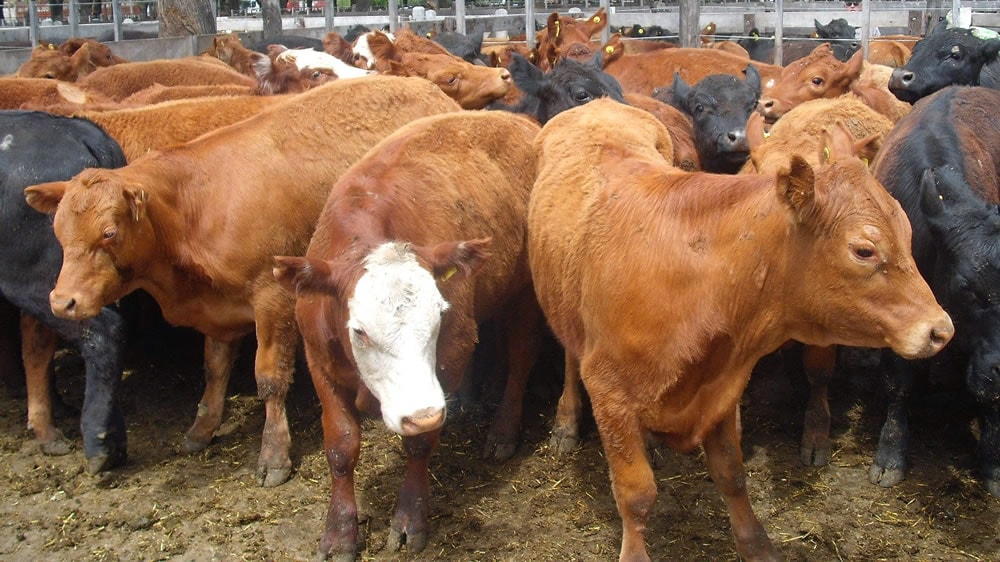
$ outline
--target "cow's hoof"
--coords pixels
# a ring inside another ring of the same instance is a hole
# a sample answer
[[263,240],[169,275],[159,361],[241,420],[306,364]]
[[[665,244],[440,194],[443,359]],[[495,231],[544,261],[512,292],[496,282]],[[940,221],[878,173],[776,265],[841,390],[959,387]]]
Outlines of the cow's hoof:
[[828,465],[832,454],[832,449],[829,445],[825,446],[807,446],[804,443],[800,450],[800,460],[803,465],[808,466],[824,466]]
[[988,480],[984,483],[987,490],[995,497],[1000,498],[1000,480]]
[[876,484],[882,487],[887,488],[894,486],[903,480],[905,472],[901,469],[887,469],[882,467],[876,463],[873,463],[869,471],[869,480],[872,484]]
[[517,442],[512,442],[506,443],[498,441],[495,437],[489,436],[481,455],[481,459],[493,459],[497,461],[504,461],[512,457],[516,451],[517,447]]
[[392,552],[398,551],[405,542],[407,549],[409,555],[421,552],[426,546],[428,540],[428,536],[427,532],[412,532],[404,533],[392,528],[390,528],[386,544],[386,549]]
[[561,455],[569,453],[579,446],[579,438],[577,434],[554,429],[550,441],[550,447],[554,450],[557,455]]
[[123,453],[114,453],[110,454],[102,454],[89,457],[87,461],[87,473],[92,476],[105,471],[111,470],[123,465],[127,459],[127,455]]
[[354,562],[357,556],[353,553],[335,553],[325,554],[320,552],[316,558],[317,562],[324,562],[328,561],[337,562]]
[[185,454],[191,454],[200,452],[207,448],[211,441],[212,440],[205,441],[193,438],[189,435],[186,435],[181,445],[181,451]]
[[50,441],[40,443],[40,448],[43,454],[49,456],[62,456],[70,453],[73,449],[71,442],[64,437],[60,436]]
[[291,467],[287,467],[269,468],[265,466],[258,466],[257,470],[256,479],[258,486],[265,487],[274,487],[282,484],[290,478],[291,472]]

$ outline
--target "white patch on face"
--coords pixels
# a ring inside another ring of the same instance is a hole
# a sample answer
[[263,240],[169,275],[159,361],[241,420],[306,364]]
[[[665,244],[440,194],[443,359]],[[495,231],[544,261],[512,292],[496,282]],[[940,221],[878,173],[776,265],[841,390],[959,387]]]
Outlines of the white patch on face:
[[353,354],[362,380],[380,402],[384,422],[390,430],[402,434],[403,417],[430,411],[445,411],[445,398],[436,374],[436,350],[442,315],[448,306],[439,291],[432,274],[421,266],[407,244],[390,241],[376,248],[365,258],[365,272],[358,281],[348,305],[349,314],[348,327]]
[[278,55],[278,60],[293,62],[299,70],[312,69],[329,69],[340,79],[345,79],[361,77],[369,75],[373,72],[352,66],[327,53],[307,48],[301,49],[291,49],[284,51]]
[[[364,57],[367,62],[367,69],[373,69],[376,61],[374,56],[368,43],[369,33],[358,36],[355,42],[352,49],[355,54],[359,56]],[[394,42],[394,35],[387,32],[382,32],[392,41]]]
[[10,150],[13,145],[14,138],[12,134],[6,134],[0,142],[0,150],[5,151]]

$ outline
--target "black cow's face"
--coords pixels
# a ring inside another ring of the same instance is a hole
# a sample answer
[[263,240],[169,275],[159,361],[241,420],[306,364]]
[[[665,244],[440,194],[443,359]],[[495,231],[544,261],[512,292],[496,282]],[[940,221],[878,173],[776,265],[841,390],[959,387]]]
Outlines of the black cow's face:
[[956,331],[953,344],[968,358],[966,376],[967,388],[980,401],[994,404],[1000,402],[1000,212],[995,204],[989,204],[974,194],[959,172],[949,169],[940,168],[925,172],[922,182],[922,208],[938,251],[931,285],[955,323]]
[[688,87],[679,75],[675,75],[672,104],[692,118],[696,147],[704,170],[717,173],[737,173],[749,156],[750,149],[747,138],[746,127],[750,114],[755,111],[760,94],[760,78],[754,66],[748,64],[746,80],[727,74],[710,75],[704,78],[693,87]]
[[510,70],[515,83],[524,94],[521,102],[515,110],[535,117],[540,124],[544,124],[554,116],[564,111],[602,97],[609,97],[624,104],[623,92],[617,79],[603,71],[599,53],[589,62],[583,63],[570,59],[562,59],[549,71],[544,73],[538,68],[519,55],[515,54]]
[[981,71],[984,65],[997,59],[1000,48],[1000,40],[979,38],[970,29],[953,28],[932,33],[914,45],[911,57],[904,67],[893,70],[889,83],[889,89],[900,100],[912,103],[950,85],[978,85]]

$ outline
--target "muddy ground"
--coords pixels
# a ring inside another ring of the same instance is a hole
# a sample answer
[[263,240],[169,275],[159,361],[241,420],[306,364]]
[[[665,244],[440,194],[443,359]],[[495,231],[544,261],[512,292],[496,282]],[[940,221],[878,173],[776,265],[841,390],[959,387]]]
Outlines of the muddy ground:
[[[270,490],[256,487],[253,476],[264,413],[245,359],[231,382],[225,422],[211,448],[196,456],[179,455],[178,443],[193,418],[201,390],[200,338],[179,330],[180,336],[130,356],[123,388],[130,457],[127,466],[95,476],[85,474],[77,418],[71,414],[59,424],[79,448],[64,457],[42,457],[27,430],[24,398],[0,398],[0,560],[314,560],[325,517],[329,478],[321,444],[320,410],[307,376],[299,375],[289,400],[295,470],[291,481]],[[877,373],[863,361],[848,365],[831,389],[835,453],[829,467],[802,467],[797,455],[803,399],[775,359],[766,359],[758,369],[743,402],[744,447],[752,502],[780,553],[791,560],[1000,560],[1000,500],[989,495],[974,477],[975,428],[961,405],[961,395],[946,388],[916,403],[913,415],[912,471],[895,489],[880,489],[865,478],[884,410]],[[607,467],[592,420],[586,428],[583,446],[568,456],[554,456],[548,445],[548,434],[560,382],[560,361],[549,358],[538,366],[528,399],[523,440],[515,457],[505,463],[481,462],[478,453],[490,419],[492,386],[481,386],[480,400],[464,411],[453,410],[432,467],[432,535],[426,551],[415,555],[382,549],[401,476],[400,440],[374,421],[367,422],[357,480],[367,518],[364,560],[616,560],[622,531],[609,486]],[[660,492],[646,537],[653,560],[736,560],[726,509],[699,456],[656,452],[656,472]],[[68,405],[80,408],[83,365],[72,351],[62,351],[58,363],[58,386]]]

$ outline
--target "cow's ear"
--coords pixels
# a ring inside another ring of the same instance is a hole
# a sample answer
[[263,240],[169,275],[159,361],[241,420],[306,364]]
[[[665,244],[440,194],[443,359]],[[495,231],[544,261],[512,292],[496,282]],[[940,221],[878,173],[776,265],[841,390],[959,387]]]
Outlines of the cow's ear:
[[800,155],[792,155],[789,168],[780,170],[777,177],[777,190],[779,198],[784,203],[801,219],[805,216],[815,199],[815,177],[812,167]]
[[864,55],[863,49],[858,49],[845,64],[846,75],[854,80],[856,80],[860,75],[863,69]]
[[998,54],[1000,54],[1000,39],[988,39],[990,40],[983,41],[981,47],[981,52],[987,61],[992,61],[998,59]]
[[814,19],[814,25],[817,32],[819,33],[820,37],[826,38],[829,37],[828,31],[824,25],[820,23],[817,19]]
[[413,247],[413,251],[428,263],[435,278],[441,282],[464,279],[473,275],[481,268],[490,255],[487,251],[491,243],[491,239],[477,239],[475,240],[443,242],[433,247]]
[[276,256],[272,273],[277,281],[285,290],[294,295],[312,292],[324,293],[339,297],[341,293],[340,286],[329,263],[325,261],[303,257]]
[[529,95],[538,96],[540,90],[545,77],[544,72],[539,68],[517,53],[512,53],[512,61],[508,68],[514,82],[520,90]]
[[865,138],[857,141],[854,143],[854,150],[857,156],[863,160],[865,164],[870,166],[882,145],[882,133],[875,133]]
[[762,91],[760,74],[757,68],[752,64],[748,64],[744,72],[747,85],[751,86],[756,93],[758,97],[760,96]]
[[938,218],[944,215],[945,211],[944,199],[938,188],[935,174],[933,169],[927,168],[922,175],[920,184],[921,202],[921,208],[926,219],[932,223]]
[[54,214],[65,192],[67,184],[65,181],[59,181],[40,184],[28,187],[23,191],[28,205],[41,212],[47,214]]
[[687,100],[691,91],[690,87],[680,75],[679,71],[675,71],[672,87],[672,104],[676,107],[687,107]]
[[137,189],[127,189],[122,192],[129,207],[131,216],[135,222],[139,222],[146,214],[148,209],[148,195],[145,190]]

